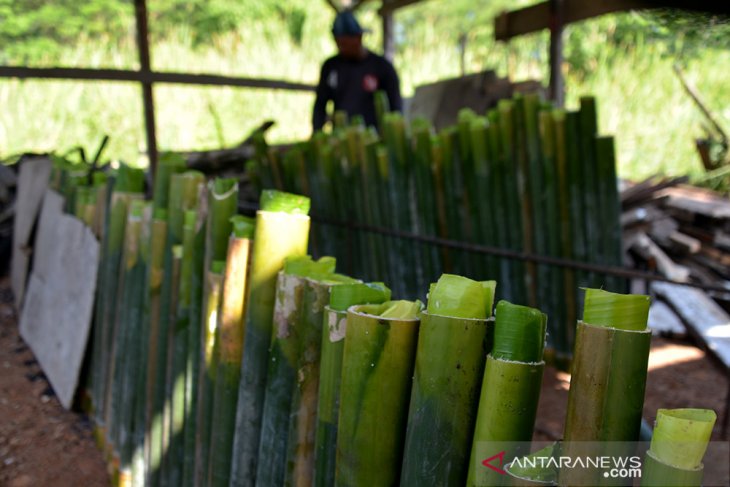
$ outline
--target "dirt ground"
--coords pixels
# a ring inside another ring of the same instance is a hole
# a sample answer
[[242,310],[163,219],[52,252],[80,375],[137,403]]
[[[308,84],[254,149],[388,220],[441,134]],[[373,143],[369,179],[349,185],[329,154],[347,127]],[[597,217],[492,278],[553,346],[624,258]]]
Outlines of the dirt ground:
[[[58,401],[30,350],[18,335],[17,322],[7,279],[0,281],[0,486],[17,487],[45,486],[64,487],[92,487],[110,485],[105,464],[92,438],[92,428],[89,419],[82,414],[65,411]],[[696,407],[711,408],[718,412],[718,423],[713,434],[713,439],[720,439],[720,427],[728,385],[727,380],[707,358],[703,352],[691,344],[654,338],[644,411],[644,417],[653,424],[657,408]],[[549,367],[546,371],[539,407],[535,438],[542,440],[554,440],[561,436],[567,400],[570,376]]]

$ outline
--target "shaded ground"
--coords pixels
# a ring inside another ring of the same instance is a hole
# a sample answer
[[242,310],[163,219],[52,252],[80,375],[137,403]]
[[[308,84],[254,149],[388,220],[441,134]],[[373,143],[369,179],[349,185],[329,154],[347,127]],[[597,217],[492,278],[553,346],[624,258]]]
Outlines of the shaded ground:
[[[109,486],[105,463],[92,438],[90,422],[87,417],[62,409],[32,353],[18,335],[17,320],[13,307],[7,278],[0,281],[0,486],[17,487],[41,486],[68,487]],[[698,407],[714,409],[718,414],[718,423],[713,434],[713,439],[719,439],[725,398],[727,393],[727,379],[710,362],[703,352],[690,344],[654,338],[644,411],[644,417],[653,424],[657,408]],[[562,434],[570,376],[549,367],[546,371],[538,412],[535,439],[552,440],[559,438]]]

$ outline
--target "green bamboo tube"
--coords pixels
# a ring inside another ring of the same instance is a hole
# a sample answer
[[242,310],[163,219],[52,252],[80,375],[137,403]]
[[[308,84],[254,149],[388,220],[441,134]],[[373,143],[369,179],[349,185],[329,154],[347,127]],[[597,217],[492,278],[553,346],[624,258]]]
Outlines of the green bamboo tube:
[[162,410],[159,398],[163,397],[164,385],[158,380],[158,358],[161,353],[160,334],[160,321],[163,314],[163,308],[161,300],[161,293],[164,274],[165,243],[167,239],[167,211],[163,209],[155,209],[151,225],[148,289],[149,327],[147,364],[146,411],[145,421],[147,434],[145,439],[147,484],[152,485],[158,485],[162,458]]
[[261,201],[261,209],[257,213],[249,283],[248,303],[245,320],[244,345],[237,411],[231,477],[231,486],[249,486],[254,484],[257,463],[268,361],[268,349],[270,345],[277,273],[282,269],[285,258],[306,254],[310,221],[307,215],[309,208],[309,198],[272,191],[263,191]]
[[266,458],[266,462],[259,462],[256,474],[256,485],[283,485],[287,470],[287,447],[289,436],[289,428],[293,413],[293,398],[297,384],[297,376],[301,343],[304,338],[305,291],[308,277],[317,275],[326,276],[333,273],[335,269],[335,259],[331,257],[324,257],[315,262],[308,256],[287,258],[277,280],[270,349],[258,455],[261,458]]
[[94,185],[93,197],[94,205],[96,209],[95,214],[95,219],[93,227],[94,234],[102,241],[105,229],[105,224],[107,216],[108,198],[110,191],[110,187],[113,181],[106,173],[96,172],[93,176],[93,187]]
[[495,316],[494,347],[487,358],[482,385],[469,465],[467,486],[485,486],[505,485],[506,477],[481,465],[482,461],[497,452],[504,451],[504,463],[529,452],[524,446],[529,443],[532,437],[544,368],[543,355],[547,316],[536,309],[512,304],[501,300],[497,305]]
[[486,319],[491,316],[495,282],[482,283],[459,276],[444,274],[429,292],[427,311],[421,315],[414,376],[409,409],[408,422],[400,481],[401,485],[454,485],[463,486],[466,480],[473,429],[476,419],[479,392],[486,356],[492,345],[492,322]]
[[185,161],[182,155],[167,152],[160,154],[156,169],[153,193],[153,204],[155,209],[165,209],[169,208],[169,201],[171,177],[175,174],[183,172],[186,166]]
[[363,305],[351,307],[348,311],[340,393],[340,412],[338,422],[336,472],[335,486],[396,485],[400,477],[400,470],[417,340],[419,322],[418,317],[423,305],[418,301],[389,301],[380,305]]
[[[586,448],[579,442],[633,442],[638,440],[641,420],[650,346],[651,332],[646,326],[650,301],[649,296],[616,294],[596,289],[586,289],[583,320],[578,323],[564,435],[563,452],[567,457],[586,453]],[[610,479],[597,478],[600,472],[588,469],[584,471],[564,470],[560,472],[559,481],[561,485],[572,485],[578,483],[597,485]],[[587,453],[601,453],[593,451],[597,446]]]
[[[566,185],[568,200],[569,215],[571,222],[570,226],[571,236],[570,242],[572,255],[574,259],[584,262],[588,260],[588,245],[585,230],[585,215],[586,209],[583,203],[584,196],[583,177],[583,165],[579,149],[579,115],[574,112],[564,112],[564,124],[566,175]],[[576,274],[578,285],[583,286],[587,285],[587,273],[579,270]]]
[[704,469],[702,461],[708,445],[716,419],[716,412],[706,409],[659,409],[650,447],[646,454],[643,468],[641,486],[673,486],[698,487],[702,485]]
[[377,125],[378,130],[382,133],[383,129],[384,118],[386,114],[390,112],[389,100],[385,91],[379,90],[374,93],[374,101]]
[[204,320],[202,325],[201,344],[202,352],[197,385],[198,392],[196,412],[197,438],[195,453],[195,485],[205,485],[205,479],[208,469],[208,462],[210,454],[210,440],[213,385],[212,378],[216,372],[216,363],[214,355],[215,337],[219,322],[220,307],[222,296],[225,267],[225,261],[213,261],[206,277],[204,304]]
[[[203,190],[205,179],[204,175],[197,171],[182,172],[170,175],[168,202],[168,229],[166,247],[166,273],[169,277],[163,287],[163,295],[169,295],[168,308],[167,333],[163,337],[165,344],[162,348],[165,359],[165,397],[164,422],[166,429],[163,435],[166,454],[164,458],[164,474],[167,485],[175,486],[180,485],[184,467],[184,427],[187,415],[185,404],[185,393],[188,339],[190,322],[189,308],[190,298],[190,282],[192,267],[192,256],[184,257],[184,241],[186,212],[193,210],[199,205],[198,199]],[[183,262],[185,258],[185,276],[183,280]],[[181,292],[186,294],[181,300]]]
[[[616,169],[614,137],[599,137],[595,140],[600,201],[601,206],[600,212],[604,237],[599,241],[603,246],[602,254],[605,263],[618,266],[622,265],[623,258],[622,241],[622,231],[620,221],[620,215],[621,207],[618,192]],[[605,276],[606,288],[615,292],[623,292],[626,287],[625,279],[612,276]]]
[[331,289],[329,303],[325,310],[323,320],[319,388],[317,406],[317,429],[315,437],[315,450],[314,485],[318,487],[328,487],[334,485],[335,477],[337,427],[339,412],[342,365],[348,307],[360,304],[379,304],[391,299],[391,291],[383,283],[356,283],[339,285]]
[[147,435],[146,415],[147,411],[147,379],[150,317],[148,285],[150,274],[152,202],[146,202],[143,214],[142,228],[139,241],[140,254],[145,270],[144,280],[142,288],[143,295],[142,302],[142,307],[136,341],[136,358],[132,363],[132,370],[130,374],[133,378],[131,395],[133,399],[132,440],[133,445],[131,483],[133,487],[142,487],[146,485],[146,463],[147,459],[145,439]]
[[[483,117],[476,117],[471,124],[470,131],[474,168],[474,175],[467,180],[471,187],[470,192],[473,200],[470,205],[473,209],[472,213],[475,243],[492,246],[496,244],[495,239],[497,232],[490,204],[485,204],[484,200],[490,201],[492,181],[495,175],[491,164],[490,157],[487,119]],[[475,269],[470,269],[471,272],[475,272],[481,275],[497,275],[498,272],[496,258],[492,256],[486,256],[479,259],[480,264],[483,260],[485,264]],[[489,194],[485,196],[479,189],[483,189]]]
[[312,485],[314,481],[318,396],[319,386],[322,332],[325,307],[329,300],[331,290],[343,284],[356,284],[354,279],[336,274],[325,276],[312,276],[307,278],[304,290],[300,339],[298,345],[297,370],[295,387],[292,399],[287,453],[285,485],[307,487]]
[[[200,206],[198,210],[186,212],[184,226],[183,251],[185,258],[184,265],[189,258],[190,270],[190,280],[184,279],[182,284],[188,283],[190,287],[189,292],[189,319],[186,357],[185,402],[186,419],[184,433],[184,459],[182,485],[188,487],[193,486],[195,463],[195,450],[197,442],[197,382],[199,371],[201,343],[200,338],[200,323],[202,322],[203,290],[206,226],[205,221],[208,213]],[[181,292],[186,297],[188,292]],[[208,198],[203,194],[200,198]],[[183,272],[188,272],[185,266]]]
[[[582,225],[586,242],[587,259],[600,263],[605,263],[602,242],[604,238],[603,225],[609,223],[602,220],[597,220],[595,216],[600,215],[602,196],[600,186],[599,173],[597,167],[596,138],[598,134],[595,98],[590,96],[582,96],[579,101],[580,105],[578,113],[578,139],[573,142],[579,147],[579,166],[581,180],[580,187],[584,219]],[[595,287],[603,284],[603,279],[599,279],[594,273],[590,273],[586,284]]]
[[137,350],[139,346],[145,295],[146,263],[141,255],[141,241],[143,234],[145,203],[140,200],[134,200],[130,206],[125,233],[125,247],[123,255],[123,263],[124,287],[121,296],[116,335],[115,366],[111,405],[113,405],[112,418],[116,426],[116,442],[120,459],[120,471],[124,473],[126,478],[131,478],[132,458],[134,447],[134,401],[124,401],[124,398],[133,397],[135,380],[137,380],[141,372],[131,351]]
[[235,215],[232,219],[233,231],[229,241],[218,334],[218,363],[214,394],[208,480],[208,485],[227,487],[230,479],[231,461],[235,422],[235,414],[238,396],[243,346],[245,303],[248,271],[250,264],[250,254],[255,223],[253,219]]
[[552,486],[556,485],[557,477],[557,470],[551,466],[546,464],[544,459],[553,458],[559,449],[559,443],[554,443],[524,457],[515,458],[510,464],[504,467],[505,472],[510,476],[508,485],[516,487],[546,486]]
[[141,193],[114,192],[112,196],[109,237],[106,259],[110,259],[105,289],[101,291],[106,293],[102,333],[104,360],[104,365],[101,377],[104,382],[103,400],[103,422],[106,427],[107,440],[111,442],[115,439],[116,424],[113,422],[115,405],[111,403],[115,375],[116,339],[118,327],[117,322],[120,311],[125,311],[121,302],[124,286],[123,259],[125,232],[128,216],[128,210],[132,201],[141,199]]

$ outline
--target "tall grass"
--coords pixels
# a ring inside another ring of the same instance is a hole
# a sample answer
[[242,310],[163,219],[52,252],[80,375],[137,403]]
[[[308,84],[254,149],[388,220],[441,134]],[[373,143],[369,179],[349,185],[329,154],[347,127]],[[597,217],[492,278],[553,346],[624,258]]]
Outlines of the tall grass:
[[[694,150],[694,138],[701,135],[701,116],[682,89],[671,68],[675,59],[649,45],[637,45],[625,50],[602,44],[600,33],[586,40],[598,54],[576,72],[566,65],[567,106],[575,106],[580,95],[591,93],[598,97],[601,132],[617,134],[619,175],[637,179],[652,174],[700,174],[701,166]],[[139,86],[135,84],[29,80],[1,80],[0,85],[0,157],[24,151],[62,151],[79,144],[92,149],[105,133],[112,136],[107,155],[134,163],[144,163],[144,127]],[[269,134],[273,142],[298,140],[309,137],[311,110],[314,98],[312,93],[171,85],[155,85],[155,96],[159,144],[162,149],[183,150],[214,148],[239,142],[248,132],[268,118],[278,122]],[[182,28],[153,45],[152,57],[154,69],[279,78],[315,84],[322,61],[334,52],[334,45],[328,33],[332,15],[325,7],[320,15],[308,17],[300,45],[271,26],[258,24],[243,27],[237,32],[215,37],[206,46],[193,48],[190,34]],[[446,32],[426,3],[420,23],[410,22],[419,11],[413,6],[400,18],[413,29],[397,31],[400,44],[395,63],[400,75],[404,96],[410,96],[418,85],[461,74],[462,57],[453,32]],[[489,28],[478,36],[469,35],[463,62],[468,73],[490,68],[515,80],[532,78],[547,82],[547,35],[541,32],[506,44],[493,42]],[[686,72],[726,124],[730,121],[730,90],[726,90],[730,52],[709,49],[687,63]],[[47,59],[47,65],[136,67],[133,47],[86,41],[65,49],[60,59]],[[377,51],[380,41],[376,14],[371,10],[362,15],[363,22],[373,29],[365,42]]]

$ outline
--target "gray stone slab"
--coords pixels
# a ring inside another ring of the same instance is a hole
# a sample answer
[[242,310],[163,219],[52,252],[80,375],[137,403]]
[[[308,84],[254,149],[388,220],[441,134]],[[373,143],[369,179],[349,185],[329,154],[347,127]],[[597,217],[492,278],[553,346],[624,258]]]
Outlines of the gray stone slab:
[[58,251],[59,247],[56,242],[59,240],[59,226],[54,223],[63,215],[63,210],[65,198],[52,189],[48,189],[44,196],[37,227],[36,237],[33,248],[32,269],[33,274],[44,280],[47,279],[52,268],[54,259],[61,257]]
[[[20,323],[21,335],[31,348],[49,380],[61,403],[66,408],[71,408],[89,335],[98,266],[99,244],[91,230],[75,217],[64,214],[48,221],[56,230],[43,229],[39,236],[44,241],[38,241],[38,246],[49,251],[41,268],[47,265],[44,277],[33,272],[29,284],[27,298],[22,311]],[[46,238],[54,238],[52,247]]]
[[35,157],[23,158],[19,164],[18,184],[16,198],[11,269],[11,286],[14,292],[16,308],[21,309],[27,280],[31,251],[31,233],[37,218],[46,189],[48,185],[51,171],[51,160],[44,156],[33,156]]

